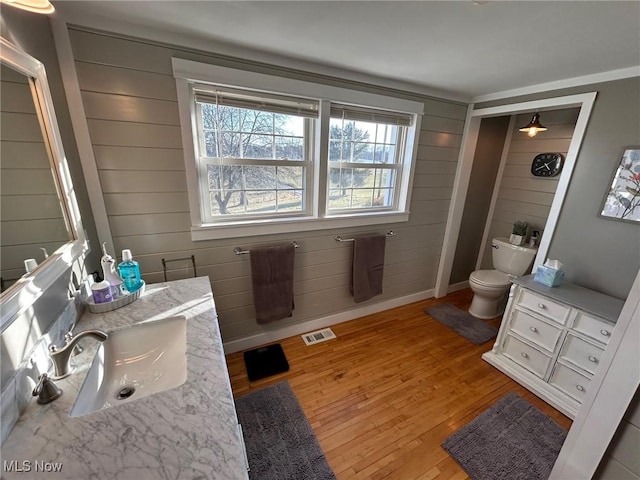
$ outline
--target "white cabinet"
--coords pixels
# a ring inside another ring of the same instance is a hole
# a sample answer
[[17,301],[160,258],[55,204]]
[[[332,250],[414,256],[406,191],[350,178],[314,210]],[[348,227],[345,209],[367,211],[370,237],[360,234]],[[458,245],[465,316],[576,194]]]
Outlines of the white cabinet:
[[547,355],[512,335],[506,335],[502,350],[502,354],[540,378],[544,378],[552,360],[551,356]]
[[559,359],[578,368],[581,368],[591,374],[594,374],[602,354],[603,350],[601,345],[594,344],[590,343],[571,333],[568,333],[563,344],[560,354]]
[[559,325],[555,325],[551,322],[546,322],[528,313],[521,310],[514,310],[512,314],[510,330],[525,340],[529,340],[541,348],[551,353],[554,352],[564,330]]
[[510,297],[493,350],[482,355],[485,360],[536,394],[568,416],[573,419],[585,395],[609,339],[624,301],[571,284],[565,284],[559,287],[551,288],[533,282],[531,276],[516,280],[510,291]]
[[588,389],[591,377],[583,374],[560,363],[558,363],[555,367],[551,376],[549,383],[574,399],[580,403],[582,402],[582,399]]
[[589,315],[582,312],[579,312],[574,321],[574,330],[600,342],[607,344],[609,340],[613,326],[603,322],[595,317]]

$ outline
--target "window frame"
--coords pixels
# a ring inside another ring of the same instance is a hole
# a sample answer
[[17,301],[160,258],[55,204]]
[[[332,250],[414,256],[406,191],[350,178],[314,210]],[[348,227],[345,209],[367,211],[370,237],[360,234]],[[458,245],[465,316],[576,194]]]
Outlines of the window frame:
[[[186,60],[173,57],[172,62],[177,92],[187,183],[187,190],[191,222],[191,236],[193,241],[261,235],[406,222],[409,218],[409,208],[421,120],[424,108],[423,103],[338,87]],[[319,113],[316,125],[311,135],[313,141],[311,167],[307,169],[307,191],[309,195],[308,214],[299,216],[243,218],[213,223],[204,223],[200,191],[197,152],[199,152],[198,137],[193,127],[197,122],[196,111],[191,88],[195,84],[249,90],[271,94],[317,99],[319,103]],[[327,209],[329,180],[328,176],[329,162],[328,158],[330,109],[332,102],[353,105],[361,105],[375,109],[402,112],[412,116],[413,122],[407,129],[402,148],[403,163],[398,167],[401,174],[395,194],[397,203],[394,209],[352,209],[328,213]]]
[[[405,160],[403,158],[405,143],[408,134],[406,126],[398,126],[398,132],[396,137],[395,150],[394,156],[396,160],[392,163],[358,162],[333,162],[329,157],[327,160],[328,170],[335,168],[335,164],[338,164],[340,168],[354,169],[359,168],[367,168],[374,169],[389,170],[394,172],[393,201],[391,205],[382,207],[340,208],[331,208],[329,198],[331,189],[330,184],[330,173],[328,173],[327,198],[324,207],[326,217],[331,217],[343,215],[372,212],[393,212],[397,211],[400,200],[400,190],[403,174],[403,169]],[[333,116],[329,119],[337,119],[338,117]],[[356,190],[357,188],[351,186],[351,189]],[[384,123],[377,123],[377,125],[384,125]]]
[[[304,158],[300,160],[263,159],[239,157],[210,157],[201,155],[204,147],[204,138],[201,134],[204,130],[202,119],[200,101],[194,104],[196,122],[193,131],[195,144],[197,148],[195,159],[197,164],[201,219],[203,224],[223,226],[239,222],[285,218],[310,217],[312,213],[312,202],[314,190],[313,174],[314,162],[314,119],[304,118]],[[258,214],[230,214],[222,216],[214,216],[207,211],[207,201],[206,197],[209,193],[207,165],[259,166],[283,166],[304,167],[303,184],[303,207],[301,211],[274,212]],[[189,87],[192,100],[196,92],[206,88],[200,84],[194,84]]]

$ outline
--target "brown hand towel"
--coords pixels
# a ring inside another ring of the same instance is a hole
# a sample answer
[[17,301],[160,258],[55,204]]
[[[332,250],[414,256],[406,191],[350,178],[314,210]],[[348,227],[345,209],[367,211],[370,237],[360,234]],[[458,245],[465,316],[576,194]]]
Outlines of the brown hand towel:
[[254,303],[257,323],[262,324],[292,316],[293,306],[293,279],[295,247],[291,244],[250,249],[250,257]]
[[385,235],[370,236],[356,237],[354,243],[353,256],[352,279],[350,290],[356,303],[362,302],[382,293],[383,272],[386,237]]

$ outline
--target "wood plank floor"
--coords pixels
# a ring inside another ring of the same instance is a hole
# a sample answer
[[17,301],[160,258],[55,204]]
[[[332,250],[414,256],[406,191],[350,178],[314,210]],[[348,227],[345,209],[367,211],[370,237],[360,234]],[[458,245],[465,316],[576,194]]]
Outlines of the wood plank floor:
[[[312,426],[330,464],[339,480],[356,479],[439,479],[467,480],[467,475],[440,446],[446,438],[509,392],[517,392],[568,430],[570,420],[481,359],[481,355],[492,348],[493,341],[478,347],[424,314],[422,309],[445,301],[466,310],[471,303],[471,290],[462,290],[442,298],[422,301],[333,326],[337,339],[307,347],[299,335],[280,341],[290,364],[289,372],[255,382],[248,382],[241,352],[228,355],[227,360],[234,397],[282,380],[288,380]],[[489,322],[498,327],[500,318]]]

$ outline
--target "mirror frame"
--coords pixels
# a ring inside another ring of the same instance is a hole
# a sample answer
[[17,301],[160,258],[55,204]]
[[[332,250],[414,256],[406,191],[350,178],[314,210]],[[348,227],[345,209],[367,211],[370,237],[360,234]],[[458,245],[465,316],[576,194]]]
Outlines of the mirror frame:
[[26,274],[7,289],[0,297],[0,333],[4,332],[13,321],[30,308],[41,295],[61,276],[70,269],[74,262],[82,255],[89,250],[64,150],[44,65],[39,61],[4,38],[0,36],[0,61],[20,73],[28,77],[32,95],[42,131],[44,140],[51,166],[57,193],[61,204],[67,228],[72,240],[61,246],[36,268],[30,274]]

